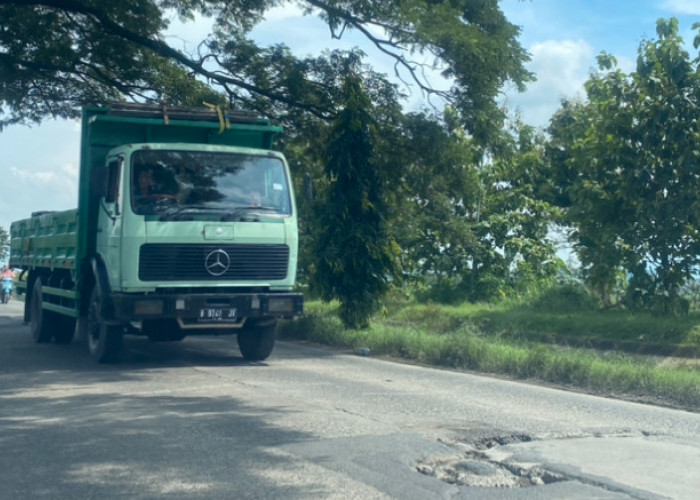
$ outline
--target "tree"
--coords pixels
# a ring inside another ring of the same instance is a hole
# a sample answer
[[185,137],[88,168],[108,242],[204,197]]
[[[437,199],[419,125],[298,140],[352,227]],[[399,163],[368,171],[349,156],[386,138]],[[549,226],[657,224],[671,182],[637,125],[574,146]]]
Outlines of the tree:
[[389,138],[394,166],[394,209],[392,221],[393,234],[403,250],[404,271],[411,276],[433,277],[438,283],[438,287],[449,287],[462,276],[471,254],[477,246],[477,240],[471,229],[472,222],[469,208],[478,195],[479,185],[475,166],[476,152],[472,141],[456,130],[450,131],[447,123],[423,113],[405,115],[396,137]]
[[439,300],[491,300],[528,291],[551,279],[559,267],[548,233],[555,211],[548,203],[541,201],[538,189],[542,185],[544,138],[532,129],[517,121],[494,142],[494,154],[485,156],[472,138],[468,137],[457,123],[454,111],[447,109],[443,121],[420,114],[404,116],[401,138],[391,138],[400,166],[393,177],[400,186],[391,225],[403,251],[404,274],[411,277],[419,276],[434,282],[430,291],[431,298]]
[[5,260],[8,256],[9,234],[4,228],[0,226],[0,260]]
[[[625,254],[619,235],[622,229],[617,222],[616,212],[621,208],[614,198],[595,188],[601,182],[606,183],[610,178],[609,172],[600,168],[595,156],[590,162],[585,159],[592,152],[579,147],[590,130],[595,130],[599,125],[599,117],[584,103],[566,100],[552,118],[549,130],[551,137],[547,147],[547,155],[550,166],[545,198],[565,211],[564,223],[573,229],[570,233],[570,240],[582,266],[581,272],[586,283],[597,295],[604,306],[609,307],[613,305],[613,291],[619,283]],[[615,78],[621,82],[627,77],[621,73],[607,76],[611,81]]]
[[347,328],[364,328],[368,326],[370,316],[376,309],[380,297],[388,289],[391,278],[398,278],[396,260],[398,251],[386,232],[386,209],[384,203],[385,182],[380,172],[372,162],[372,151],[376,127],[371,104],[354,69],[349,65],[344,84],[346,97],[345,106],[332,126],[328,140],[327,162],[325,170],[329,185],[319,218],[319,232],[315,247],[316,262],[313,281],[317,284],[325,300],[340,299],[340,317]]
[[[80,106],[124,99],[168,101],[174,104],[192,103],[204,97],[214,99],[212,88],[221,95],[220,101],[264,111],[275,118],[289,107],[332,121],[338,98],[342,93],[333,74],[336,69],[327,56],[295,58],[284,45],[261,48],[247,36],[272,6],[300,5],[306,14],[319,16],[328,24],[332,37],[341,38],[346,30],[357,30],[395,62],[397,70],[427,95],[434,95],[454,103],[469,131],[486,140],[503,116],[494,99],[507,81],[520,88],[533,77],[522,66],[529,58],[516,39],[520,29],[507,21],[495,0],[465,0],[443,1],[410,0],[398,2],[371,1],[187,0],[125,0],[117,3],[97,0],[0,0],[0,100],[1,124],[39,122],[48,116],[77,117]],[[213,33],[199,45],[196,54],[187,54],[168,45],[161,35],[175,12],[184,22],[199,14],[214,19]],[[423,71],[437,67],[454,82],[451,88],[443,91],[430,85]],[[431,55],[434,61],[427,63],[412,59],[413,52]]]
[[479,218],[474,230],[479,239],[481,250],[475,256],[469,281],[473,284],[469,294],[473,300],[493,298],[498,295],[520,295],[539,290],[543,284],[549,284],[564,266],[557,257],[550,233],[559,216],[558,210],[543,198],[542,188],[545,184],[544,159],[545,137],[516,118],[509,129],[503,131],[499,145],[494,156],[480,170],[479,175],[482,188],[479,206]]
[[700,126],[697,117],[700,111],[700,75],[697,58],[691,61],[679,35],[677,19],[657,21],[657,39],[644,41],[640,45],[636,71],[628,75],[615,68],[615,60],[604,53],[599,58],[601,73],[592,76],[586,84],[588,103],[564,107],[550,127],[557,154],[552,156],[553,178],[566,180],[565,188],[558,190],[566,198],[567,218],[576,228],[574,235],[582,262],[599,284],[609,282],[620,267],[637,276],[631,283],[645,287],[633,291],[643,305],[667,313],[679,310],[679,293],[682,285],[689,280],[700,262],[700,151],[698,145]]

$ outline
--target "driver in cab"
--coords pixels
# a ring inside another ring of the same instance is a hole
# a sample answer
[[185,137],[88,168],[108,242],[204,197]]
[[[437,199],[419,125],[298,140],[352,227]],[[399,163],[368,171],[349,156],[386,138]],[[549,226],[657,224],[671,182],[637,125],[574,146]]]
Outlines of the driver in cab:
[[162,185],[157,182],[153,168],[141,168],[134,179],[133,192],[134,207],[137,213],[156,213],[155,206],[164,201],[177,203],[176,197],[171,193],[166,192]]

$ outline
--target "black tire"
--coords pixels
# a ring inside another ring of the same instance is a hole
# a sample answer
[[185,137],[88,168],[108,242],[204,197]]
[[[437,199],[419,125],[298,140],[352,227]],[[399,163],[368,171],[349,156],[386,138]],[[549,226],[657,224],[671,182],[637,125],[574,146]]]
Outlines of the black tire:
[[169,342],[180,341],[184,339],[186,334],[179,326],[176,320],[172,319],[155,319],[151,320],[142,320],[142,333],[146,334],[149,340],[153,342]]
[[55,342],[61,344],[67,344],[72,342],[74,338],[76,325],[76,319],[70,316],[58,315],[53,336]]
[[55,320],[57,315],[51,311],[44,310],[42,302],[42,285],[41,278],[37,278],[34,283],[30,303],[30,328],[33,338],[36,343],[46,343],[52,341],[52,334],[50,327]]
[[100,319],[100,309],[102,300],[96,286],[92,291],[90,301],[87,322],[87,334],[88,346],[91,354],[98,363],[110,363],[117,362],[120,358],[123,345],[123,337],[124,329],[122,325],[106,325]]
[[276,336],[277,324],[277,320],[270,319],[262,322],[246,324],[238,334],[237,339],[239,348],[244,359],[251,361],[261,361],[269,357],[274,347]]

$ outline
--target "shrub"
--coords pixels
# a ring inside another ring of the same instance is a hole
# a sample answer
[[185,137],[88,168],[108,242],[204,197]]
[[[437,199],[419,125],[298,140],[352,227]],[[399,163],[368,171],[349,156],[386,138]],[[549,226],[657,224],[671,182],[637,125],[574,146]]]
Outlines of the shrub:
[[566,284],[564,285],[556,285],[548,289],[541,294],[532,302],[531,307],[536,311],[543,312],[568,313],[586,311],[593,311],[599,309],[599,302],[584,286],[576,284]]

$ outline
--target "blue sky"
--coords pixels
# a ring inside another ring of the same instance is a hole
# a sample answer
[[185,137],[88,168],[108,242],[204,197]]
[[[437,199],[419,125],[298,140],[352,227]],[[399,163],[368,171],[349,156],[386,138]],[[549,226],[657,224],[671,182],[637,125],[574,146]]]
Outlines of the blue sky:
[[[632,71],[641,40],[655,38],[655,25],[658,18],[677,17],[691,56],[698,55],[692,47],[693,34],[692,24],[700,21],[700,0],[503,0],[499,3],[509,20],[522,28],[520,41],[533,57],[527,68],[537,74],[538,81],[530,86],[525,94],[517,94],[505,88],[504,101],[511,109],[519,111],[525,122],[544,127],[563,97],[582,96],[582,84],[596,67],[595,57],[603,50],[617,57],[621,69]],[[79,145],[79,123],[63,121],[49,121],[38,127],[9,127],[0,132],[0,170],[2,189],[0,196],[0,226],[8,231],[11,221],[27,217],[35,210],[62,210],[76,207]],[[255,29],[254,36],[264,43],[286,43],[299,55],[313,54],[326,48],[361,46],[377,69],[388,74],[392,73],[392,64],[369,47],[362,45],[362,39],[351,34],[338,41],[331,41],[326,27],[312,17],[301,17],[298,9],[286,7],[273,10],[264,24]],[[195,42],[209,30],[209,22],[199,19],[194,25],[174,26],[168,39],[170,44],[179,49],[193,48]],[[420,96],[414,93],[409,106],[420,106]]]

